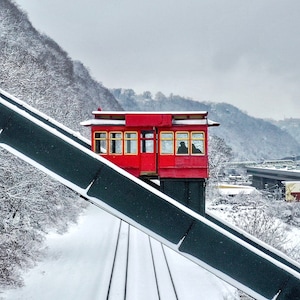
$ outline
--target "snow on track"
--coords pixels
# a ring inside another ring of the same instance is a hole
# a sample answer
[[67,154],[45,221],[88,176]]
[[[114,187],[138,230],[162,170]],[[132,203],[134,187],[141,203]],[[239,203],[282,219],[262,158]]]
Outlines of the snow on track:
[[68,233],[63,235],[55,234],[50,234],[47,239],[48,250],[45,259],[34,268],[25,274],[25,286],[18,289],[8,290],[0,294],[0,298],[7,300],[102,300],[108,299],[113,300],[151,300],[155,299],[168,300],[178,299],[183,300],[222,300],[226,295],[228,299],[233,299],[235,289],[220,280],[197,265],[139,231],[102,210],[94,206],[90,205],[80,220],[78,225],[72,226]]

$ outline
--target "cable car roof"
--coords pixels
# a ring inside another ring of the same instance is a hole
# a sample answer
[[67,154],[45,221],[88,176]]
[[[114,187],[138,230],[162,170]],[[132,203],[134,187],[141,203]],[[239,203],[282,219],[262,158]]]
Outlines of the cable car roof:
[[93,111],[94,119],[81,122],[81,125],[87,126],[100,125],[116,125],[137,126],[147,126],[166,127],[174,125],[197,125],[218,126],[219,123],[207,119],[208,111],[197,111],[163,112],[157,112],[125,111],[103,111],[99,110],[97,111]]

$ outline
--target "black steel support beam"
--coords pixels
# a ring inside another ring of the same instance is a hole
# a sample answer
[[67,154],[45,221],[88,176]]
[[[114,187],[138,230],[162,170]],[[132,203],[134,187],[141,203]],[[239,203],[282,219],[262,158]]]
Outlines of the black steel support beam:
[[160,190],[164,193],[181,203],[200,214],[204,216],[205,214],[205,183],[206,185],[205,179],[197,179],[193,178],[191,179],[185,178],[179,179],[181,178],[160,178]]
[[96,203],[113,214],[150,235],[210,271],[224,280],[236,286],[257,299],[271,299],[277,295],[277,299],[300,299],[300,281],[299,266],[283,256],[281,261],[276,260],[265,251],[263,244],[259,247],[247,242],[231,232],[206,219],[188,208],[123,171],[78,143],[72,137],[63,135],[63,129],[58,130],[48,125],[48,121],[37,118],[20,107],[16,106],[0,97],[0,145],[33,164],[62,182],[91,201]]

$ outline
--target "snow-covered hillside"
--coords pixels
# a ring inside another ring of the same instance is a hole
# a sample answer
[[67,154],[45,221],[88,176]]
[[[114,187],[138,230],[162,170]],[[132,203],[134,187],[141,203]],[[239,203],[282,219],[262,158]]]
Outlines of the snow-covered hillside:
[[215,103],[208,101],[197,101],[189,99],[176,95],[172,95],[166,96],[159,92],[155,96],[148,92],[141,94],[137,94],[131,89],[112,89],[112,93],[124,108],[126,110],[182,111],[186,110],[191,111],[201,110],[208,111],[208,117],[213,120],[220,123],[219,128],[211,128],[210,135],[214,135],[223,139],[227,145],[231,147],[233,151],[235,160],[252,160],[259,161],[267,159],[279,159],[284,157],[297,155],[300,154],[300,144],[296,141],[292,135],[276,126],[269,121],[252,117],[234,106],[226,103]]
[[81,62],[73,61],[69,56],[57,43],[47,36],[38,32],[32,25],[25,14],[11,0],[0,0],[0,30],[1,34],[0,45],[0,70],[1,86],[0,88],[27,102],[34,107],[55,118],[66,125],[75,130],[80,130],[79,122],[90,117],[91,110],[101,107],[104,109],[117,110],[122,108],[109,91],[101,83],[94,80],[88,71]]
[[[16,96],[69,127],[77,131],[83,130],[79,122],[88,118],[92,110],[100,106],[107,109],[121,109],[121,107],[109,91],[93,79],[82,63],[73,61],[63,49],[49,37],[38,32],[32,25],[25,14],[10,0],[0,0],[0,68],[1,88]],[[22,282],[19,269],[31,267],[40,254],[45,234],[54,228],[63,233],[71,222],[75,222],[81,209],[82,201],[79,197],[65,188],[6,152],[0,149],[0,251],[0,288],[7,286],[19,286]]]

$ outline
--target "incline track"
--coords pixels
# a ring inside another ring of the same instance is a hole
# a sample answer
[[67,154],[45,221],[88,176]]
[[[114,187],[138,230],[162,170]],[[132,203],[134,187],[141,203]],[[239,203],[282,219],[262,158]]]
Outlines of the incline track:
[[[257,241],[250,243],[238,236],[227,226],[220,226],[185,207],[174,200],[151,187],[95,154],[86,147],[87,143],[82,144],[77,134],[15,99],[3,91],[0,91],[0,146],[27,161],[80,194],[85,198],[176,251],[195,262],[209,271],[257,299],[300,299],[300,282],[299,265],[273,249]],[[135,292],[132,288],[132,280],[137,273],[142,271],[136,263],[134,272],[129,268],[127,273],[126,296],[130,300],[130,293]],[[136,258],[132,256],[138,230],[131,228],[128,256],[128,262]],[[150,286],[158,286],[155,281],[146,283]],[[145,254],[151,256],[151,251],[137,257],[141,260]],[[145,266],[154,271],[153,264]],[[108,285],[114,285],[114,276]],[[151,288],[145,292],[151,293],[155,289]]]
[[[166,253],[163,245],[157,241],[148,236],[143,234],[121,220],[120,222],[117,239],[107,295],[107,300],[128,300],[132,298],[136,299],[144,295],[134,294],[132,292],[132,286],[141,281],[136,278],[144,275],[136,268],[137,264],[143,267],[147,266],[148,271],[144,270],[144,274],[152,274],[151,276],[145,277],[145,281],[147,281],[147,285],[151,284],[151,299],[158,299],[179,300]],[[143,243],[142,247],[139,243]],[[138,274],[133,276],[136,272]]]

